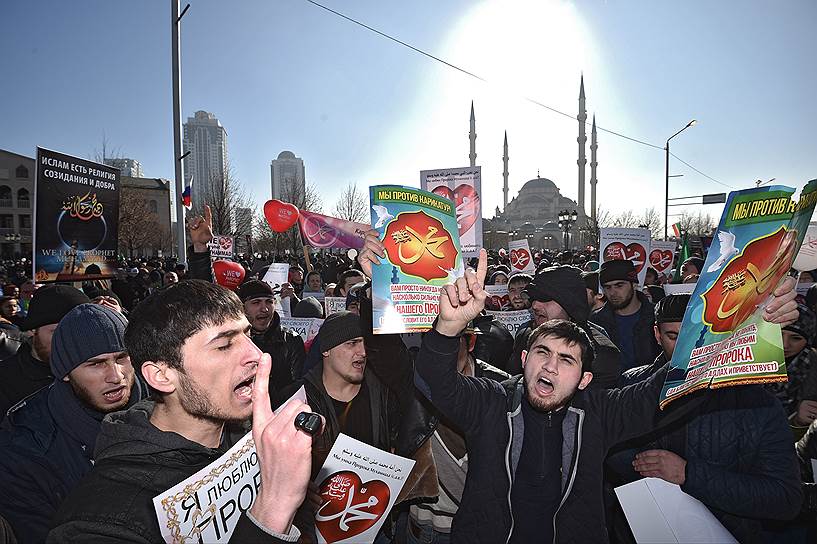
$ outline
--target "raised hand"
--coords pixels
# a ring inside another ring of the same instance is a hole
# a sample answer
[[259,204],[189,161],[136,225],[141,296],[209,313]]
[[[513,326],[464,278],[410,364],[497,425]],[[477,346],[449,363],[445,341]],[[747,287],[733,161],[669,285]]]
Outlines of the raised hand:
[[779,324],[783,327],[793,324],[799,319],[799,311],[797,310],[796,293],[796,282],[795,278],[789,276],[780,284],[773,294],[773,298],[764,311],[763,317],[766,321]]
[[277,415],[272,412],[268,390],[271,361],[270,356],[264,352],[259,360],[253,387],[253,424],[252,431],[258,457],[262,483],[257,497],[251,509],[252,516],[260,523],[275,532],[284,534],[288,533],[297,509],[305,498],[310,477],[312,437],[294,426],[295,417],[302,411],[311,411],[308,405],[296,399],[289,400]]
[[363,272],[368,278],[372,278],[372,264],[380,264],[380,258],[385,258],[386,255],[383,243],[380,241],[378,231],[373,228],[365,233],[365,241],[364,248],[358,253],[357,260],[360,265]]
[[207,250],[207,244],[213,239],[212,220],[212,214],[211,209],[208,205],[204,205],[204,216],[197,216],[193,217],[188,220],[188,225],[190,233],[190,238],[194,248],[194,252],[200,253]]
[[479,315],[484,308],[487,295],[484,285],[487,268],[487,253],[483,248],[480,252],[477,272],[467,268],[464,276],[457,279],[455,283],[446,285],[441,289],[439,309],[439,317],[434,329],[447,336],[456,336],[475,318]]

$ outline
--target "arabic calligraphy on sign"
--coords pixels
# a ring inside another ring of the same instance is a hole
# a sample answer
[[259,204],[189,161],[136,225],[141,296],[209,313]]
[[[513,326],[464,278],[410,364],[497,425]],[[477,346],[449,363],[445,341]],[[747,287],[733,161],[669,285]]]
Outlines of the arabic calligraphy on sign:
[[62,209],[69,213],[70,217],[79,219],[83,221],[87,221],[99,217],[103,216],[104,207],[102,203],[98,202],[96,193],[91,194],[90,189],[87,193],[81,196],[75,195],[64,201],[62,205]]
[[429,216],[423,211],[402,213],[388,225],[383,241],[392,263],[404,273],[428,280],[448,277],[445,270],[454,269],[456,262],[457,252],[450,235],[439,220]]

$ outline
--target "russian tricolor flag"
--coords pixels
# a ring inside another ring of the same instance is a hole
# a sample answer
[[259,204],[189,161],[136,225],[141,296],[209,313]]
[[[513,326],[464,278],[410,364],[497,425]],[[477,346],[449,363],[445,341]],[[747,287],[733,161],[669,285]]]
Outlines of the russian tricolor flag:
[[183,206],[189,210],[192,206],[191,189],[193,181],[193,177],[191,176],[190,181],[186,185],[184,190],[182,194],[182,200]]

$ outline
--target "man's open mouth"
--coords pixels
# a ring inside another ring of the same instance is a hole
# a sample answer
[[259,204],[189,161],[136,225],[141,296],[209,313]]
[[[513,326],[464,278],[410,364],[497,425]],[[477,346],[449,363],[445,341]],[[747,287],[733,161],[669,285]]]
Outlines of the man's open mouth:
[[552,382],[546,378],[540,377],[536,383],[536,388],[538,393],[544,396],[547,396],[553,393],[554,389],[554,386]]
[[352,363],[352,367],[356,370],[362,371],[365,369],[366,361],[364,360],[359,360],[357,361],[353,361]]
[[234,389],[235,394],[241,401],[250,402],[252,399],[252,391],[255,378],[255,375],[253,375],[238,383]]
[[125,395],[127,391],[127,387],[123,385],[116,388],[103,393],[103,396],[108,403],[115,403],[119,402],[124,399]]

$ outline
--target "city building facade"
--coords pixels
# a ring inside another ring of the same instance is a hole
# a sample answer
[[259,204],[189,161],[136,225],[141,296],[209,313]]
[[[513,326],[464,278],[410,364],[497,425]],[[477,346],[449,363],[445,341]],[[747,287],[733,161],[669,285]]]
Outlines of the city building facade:
[[0,150],[0,257],[7,259],[22,257],[31,258],[32,254],[32,236],[35,162],[34,158],[4,150]]
[[305,193],[305,170],[303,160],[290,151],[282,151],[277,158],[271,161],[271,193],[273,199],[289,201],[302,199]]
[[189,117],[183,127],[183,147],[185,153],[189,153],[184,160],[184,178],[186,184],[193,180],[191,191],[192,204],[194,209],[201,209],[203,203],[217,195],[223,194],[228,168],[227,134],[224,128],[214,114],[204,111],[196,111],[193,117]]

